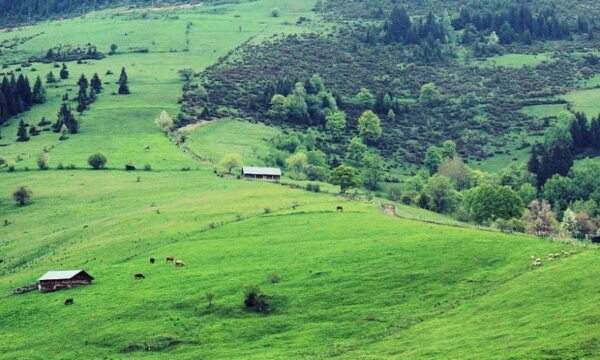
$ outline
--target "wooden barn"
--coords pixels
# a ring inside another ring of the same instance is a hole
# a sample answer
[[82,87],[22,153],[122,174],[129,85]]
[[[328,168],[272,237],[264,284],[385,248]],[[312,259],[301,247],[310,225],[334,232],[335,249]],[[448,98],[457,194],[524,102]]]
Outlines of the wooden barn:
[[259,167],[243,167],[242,170],[242,174],[241,174],[244,179],[259,180],[275,181],[279,181],[282,174],[281,169],[277,168]]
[[83,270],[70,270],[66,271],[49,271],[40,278],[38,280],[38,289],[42,292],[49,292],[64,289],[91,284],[94,279],[93,277]]

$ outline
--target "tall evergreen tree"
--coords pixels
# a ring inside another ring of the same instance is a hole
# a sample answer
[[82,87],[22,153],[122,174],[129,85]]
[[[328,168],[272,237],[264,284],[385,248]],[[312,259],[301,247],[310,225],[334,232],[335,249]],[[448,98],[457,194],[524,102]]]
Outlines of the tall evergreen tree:
[[23,120],[22,119],[19,123],[19,125],[17,133],[17,141],[21,142],[25,142],[29,140],[29,136],[28,135],[26,126]]
[[46,83],[49,84],[53,84],[57,82],[57,81],[52,71],[50,71],[46,76]]
[[128,85],[128,76],[127,76],[125,68],[123,67],[120,75],[119,82],[119,86],[118,93],[122,95],[130,94],[130,91]]
[[32,100],[34,104],[42,104],[45,102],[46,98],[46,92],[44,87],[43,86],[41,78],[38,76],[34,85],[32,93]]
[[65,63],[63,63],[60,72],[60,78],[64,80],[69,78],[69,72]]
[[29,110],[33,104],[32,92],[29,81],[26,77],[21,74],[18,78],[16,88],[17,86],[17,92],[22,103],[23,110]]
[[82,74],[78,82],[79,87],[78,98],[78,102],[77,111],[80,113],[84,112],[87,108],[89,103],[89,101],[87,93],[88,81],[84,74]]
[[76,134],[79,130],[79,124],[73,115],[69,105],[65,102],[63,102],[59,111],[57,120],[53,126],[53,131],[59,133],[62,128],[64,124],[67,128],[71,134]]
[[99,94],[102,90],[102,83],[97,73],[95,73],[92,78],[90,82],[90,88],[94,90],[96,94]]

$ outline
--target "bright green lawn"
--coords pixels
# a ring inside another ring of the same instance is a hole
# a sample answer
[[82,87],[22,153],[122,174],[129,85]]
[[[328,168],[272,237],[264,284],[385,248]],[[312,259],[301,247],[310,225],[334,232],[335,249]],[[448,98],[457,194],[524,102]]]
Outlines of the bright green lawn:
[[493,66],[514,67],[535,66],[541,63],[546,61],[550,61],[552,58],[550,53],[543,53],[539,54],[509,54],[491,57],[484,60],[486,61],[479,62],[480,65],[485,66]]
[[575,109],[579,111],[583,111],[588,117],[597,117],[600,113],[600,89],[592,89],[588,90],[582,90],[573,92],[564,96],[564,99],[574,104]]
[[558,114],[566,109],[566,106],[563,104],[550,104],[546,105],[534,105],[524,107],[520,110],[527,115],[535,117],[541,119],[558,116]]
[[227,119],[207,123],[189,132],[188,139],[186,146],[190,148],[195,153],[215,164],[226,154],[231,153],[237,153],[241,155],[244,165],[251,166],[260,166],[265,165],[264,160],[269,154],[272,146],[270,140],[280,133],[280,129],[259,123],[255,124],[243,121]]

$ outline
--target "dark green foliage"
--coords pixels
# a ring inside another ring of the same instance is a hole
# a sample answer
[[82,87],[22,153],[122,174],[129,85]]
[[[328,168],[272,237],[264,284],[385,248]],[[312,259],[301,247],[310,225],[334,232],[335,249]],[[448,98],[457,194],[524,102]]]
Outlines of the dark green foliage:
[[244,303],[247,308],[263,314],[267,314],[271,312],[271,308],[268,302],[268,298],[261,290],[257,285],[250,285],[245,288],[244,297]]
[[18,206],[23,206],[27,204],[30,200],[33,193],[29,188],[25,186],[20,186],[13,194],[13,198],[15,202]]
[[517,218],[521,216],[525,207],[522,200],[516,192],[507,186],[492,185],[484,184],[466,192],[463,202],[468,213],[471,219],[477,223],[486,223],[500,219],[504,219]]
[[79,122],[75,118],[68,103],[63,102],[59,111],[57,120],[52,127],[53,131],[59,133],[61,130],[64,124],[71,134],[76,134],[79,130]]
[[97,169],[102,169],[106,166],[107,160],[106,156],[101,153],[97,153],[90,155],[88,159],[88,164],[94,169],[99,170]]
[[92,90],[94,90],[96,94],[99,94],[102,90],[102,83],[97,73],[94,73],[94,74],[90,82],[90,86]]
[[121,95],[125,95],[130,94],[130,91],[128,85],[128,76],[127,76],[125,68],[123,66],[118,83],[119,84],[118,93]]
[[333,170],[331,174],[330,181],[333,185],[340,185],[341,193],[345,193],[348,189],[352,187],[356,187],[361,185],[361,181],[357,174],[356,169],[350,166],[344,165],[340,165]]
[[43,86],[41,78],[38,76],[34,85],[32,93],[32,102],[35,104],[42,104],[45,102],[46,98],[46,92]]
[[60,72],[60,78],[64,80],[68,78],[69,76],[69,72],[65,63],[63,63]]
[[22,142],[28,141],[30,139],[29,138],[26,125],[22,119],[19,123],[19,125],[17,133],[17,141]]

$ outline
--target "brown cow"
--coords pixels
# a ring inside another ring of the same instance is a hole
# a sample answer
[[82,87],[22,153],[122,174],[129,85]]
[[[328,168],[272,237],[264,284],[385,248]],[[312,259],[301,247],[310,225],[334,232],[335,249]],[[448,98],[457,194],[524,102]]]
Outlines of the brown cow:
[[176,267],[181,267],[185,266],[185,264],[183,260],[177,260],[175,263]]
[[345,211],[343,210],[345,209],[341,206],[337,206],[336,211],[341,212]]
[[170,263],[174,262],[174,257],[172,256],[168,256],[166,257],[166,261],[167,263],[172,262]]
[[67,298],[64,303],[66,307],[68,305],[73,305],[73,298]]
[[136,273],[134,276],[135,279],[138,280],[145,279],[145,276],[144,275],[140,273]]

